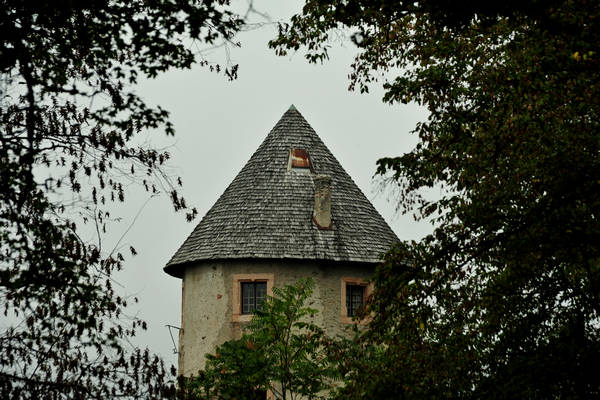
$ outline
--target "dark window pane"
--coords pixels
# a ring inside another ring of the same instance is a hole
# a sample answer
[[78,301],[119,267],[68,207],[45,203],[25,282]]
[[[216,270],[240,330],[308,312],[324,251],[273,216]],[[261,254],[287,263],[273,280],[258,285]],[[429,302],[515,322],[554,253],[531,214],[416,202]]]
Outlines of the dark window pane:
[[365,286],[361,285],[352,285],[348,284],[346,287],[346,299],[347,315],[351,317],[355,316],[362,306],[363,304]]
[[353,316],[359,311],[362,306],[363,302],[363,298],[364,288],[363,286],[354,286],[352,290],[352,302]]
[[263,308],[263,303],[266,299],[267,289],[267,283],[265,282],[256,282],[255,285],[256,291],[255,289],[256,299],[256,308],[260,310],[264,309]]
[[254,310],[254,301],[255,295],[254,284],[251,282],[242,282],[242,314],[251,314]]
[[353,316],[351,304],[351,289],[352,285],[346,285],[346,300],[347,316]]

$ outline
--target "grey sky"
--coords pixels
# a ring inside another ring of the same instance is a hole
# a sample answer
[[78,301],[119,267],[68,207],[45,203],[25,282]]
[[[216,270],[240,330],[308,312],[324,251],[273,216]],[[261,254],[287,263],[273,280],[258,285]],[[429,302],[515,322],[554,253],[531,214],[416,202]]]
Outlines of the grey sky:
[[[124,287],[123,292],[140,296],[140,303],[131,306],[128,311],[148,321],[148,331],[138,335],[136,345],[147,346],[164,357],[165,361],[176,365],[177,357],[172,352],[173,345],[165,324],[180,325],[181,281],[165,274],[162,268],[239,171],[289,106],[294,104],[401,239],[417,239],[431,229],[424,223],[415,223],[411,217],[398,214],[389,192],[381,194],[372,180],[376,160],[381,157],[398,155],[410,150],[416,142],[416,138],[409,134],[417,122],[426,118],[426,112],[416,106],[388,105],[381,103],[382,93],[380,85],[372,86],[372,93],[364,95],[347,91],[349,66],[356,50],[349,41],[341,45],[332,42],[331,60],[323,65],[308,65],[300,53],[287,57],[277,57],[267,47],[267,41],[275,35],[275,26],[268,26],[241,35],[242,48],[231,50],[232,61],[240,64],[239,79],[233,82],[197,66],[189,71],[175,71],[141,84],[138,90],[149,103],[159,104],[170,111],[177,133],[174,140],[166,140],[157,132],[156,145],[171,145],[172,164],[183,180],[186,200],[198,209],[199,216],[193,223],[186,223],[183,214],[174,213],[166,196],[149,200],[123,241],[135,247],[139,254],[127,262],[126,270],[117,277]],[[300,9],[301,2],[272,2],[256,2],[257,8],[267,11],[273,19],[285,18]],[[147,194],[140,192],[129,197],[126,222],[113,227],[113,241],[123,233],[147,199]],[[209,56],[216,61],[225,60],[225,52],[218,48]]]

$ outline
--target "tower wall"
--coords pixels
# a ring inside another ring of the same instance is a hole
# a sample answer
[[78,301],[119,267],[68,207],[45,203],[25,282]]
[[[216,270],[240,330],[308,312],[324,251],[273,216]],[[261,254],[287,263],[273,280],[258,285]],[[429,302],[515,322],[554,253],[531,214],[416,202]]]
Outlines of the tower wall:
[[183,282],[182,330],[180,334],[179,363],[179,372],[186,376],[196,375],[205,366],[205,353],[213,353],[216,347],[226,341],[240,337],[243,327],[248,323],[240,320],[248,317],[236,315],[236,308],[239,296],[235,291],[237,277],[271,276],[276,287],[293,284],[300,278],[311,277],[315,282],[311,307],[319,310],[314,323],[324,328],[331,337],[343,333],[348,324],[342,316],[345,305],[342,291],[343,279],[349,278],[367,279],[374,273],[374,264],[313,261],[274,260],[263,261],[257,260],[236,260],[230,261],[202,262],[186,267]]

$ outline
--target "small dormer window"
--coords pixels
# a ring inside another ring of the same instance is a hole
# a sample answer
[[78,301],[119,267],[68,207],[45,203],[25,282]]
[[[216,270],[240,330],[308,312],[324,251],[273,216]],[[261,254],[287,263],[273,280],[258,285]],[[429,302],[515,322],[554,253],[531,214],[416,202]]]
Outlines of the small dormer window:
[[309,155],[307,150],[303,149],[290,149],[290,162],[289,164],[291,168],[296,169],[310,169],[311,165]]

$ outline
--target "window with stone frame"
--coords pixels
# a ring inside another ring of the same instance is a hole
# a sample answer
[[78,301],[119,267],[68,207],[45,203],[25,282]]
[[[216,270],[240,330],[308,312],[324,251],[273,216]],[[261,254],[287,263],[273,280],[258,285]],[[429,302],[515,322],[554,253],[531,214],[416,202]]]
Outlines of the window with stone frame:
[[372,291],[372,284],[368,283],[365,278],[347,277],[341,277],[341,302],[340,307],[341,311],[341,315],[340,319],[342,323],[357,323],[362,324],[368,322],[369,318],[368,317],[361,320],[353,320],[359,313]]
[[366,287],[365,285],[347,284],[346,287],[346,307],[347,313],[345,314],[349,317],[353,317],[357,315],[362,308],[364,303],[364,296]]
[[274,281],[274,274],[270,273],[252,273],[248,274],[233,274],[232,301],[231,300],[232,309],[232,322],[246,322],[250,321],[255,310],[260,308],[261,303],[269,296],[272,296],[272,292]]

